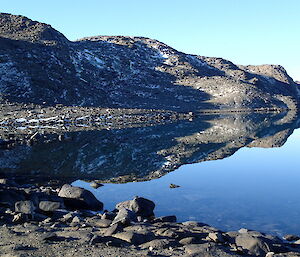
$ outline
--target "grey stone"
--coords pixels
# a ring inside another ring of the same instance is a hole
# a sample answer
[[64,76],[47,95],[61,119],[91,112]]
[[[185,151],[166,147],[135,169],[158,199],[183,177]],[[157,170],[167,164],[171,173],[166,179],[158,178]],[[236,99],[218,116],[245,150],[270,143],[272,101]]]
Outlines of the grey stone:
[[171,189],[178,188],[181,186],[174,184],[171,183],[169,186]]
[[283,238],[288,241],[295,241],[300,239],[300,237],[296,235],[288,234],[286,236],[285,234]]
[[242,234],[238,236],[237,236],[235,240],[236,245],[241,247],[244,249],[248,250],[249,253],[255,255],[260,256],[264,255],[269,252],[272,252],[273,250],[272,242],[271,241],[261,237],[257,237],[246,234]]
[[114,219],[112,223],[113,224],[120,223],[124,225],[130,225],[132,221],[133,222],[138,220],[137,219],[136,215],[133,211],[123,208],[119,210],[117,215]]
[[178,243],[173,239],[155,239],[150,241],[139,245],[141,249],[149,249],[151,250],[162,249],[176,246]]
[[182,245],[186,245],[198,243],[199,241],[197,238],[193,237],[186,237],[182,239],[178,242]]
[[58,209],[60,208],[61,204],[60,202],[46,201],[41,201],[39,204],[39,209],[46,212],[53,212]]
[[112,225],[108,228],[107,228],[104,234],[104,236],[112,236],[114,234],[122,231],[123,227],[120,223],[117,223]]
[[215,242],[220,243],[224,243],[225,241],[224,237],[223,237],[222,233],[218,232],[212,232],[208,234],[208,238]]
[[73,218],[71,222],[71,225],[76,225],[80,223],[81,221],[81,219],[77,216],[73,217]]
[[32,201],[19,201],[15,203],[15,211],[18,212],[26,214],[31,214],[31,215],[33,214],[35,210],[35,206],[33,205]]
[[155,206],[154,202],[145,198],[140,197],[136,197],[131,201],[130,205],[130,209],[136,213],[138,215],[144,217],[149,217],[154,216],[154,210]]
[[86,221],[89,226],[95,227],[106,228],[110,226],[112,222],[111,220],[99,218],[97,217],[91,217],[93,218],[88,218]]
[[92,181],[90,184],[90,186],[96,189],[103,186],[104,185],[95,181]]
[[138,245],[139,245],[152,240],[154,239],[154,237],[153,233],[136,233],[131,231],[127,231],[125,232],[121,232],[113,235],[113,237],[123,240],[131,244]]

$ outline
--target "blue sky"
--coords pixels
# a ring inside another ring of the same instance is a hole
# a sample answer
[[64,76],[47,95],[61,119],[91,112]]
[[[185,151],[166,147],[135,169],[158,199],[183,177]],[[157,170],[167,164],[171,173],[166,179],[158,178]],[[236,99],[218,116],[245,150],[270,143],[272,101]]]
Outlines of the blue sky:
[[238,64],[279,64],[285,67],[290,75],[296,80],[300,80],[300,0],[294,0],[194,0],[153,0],[149,1],[137,0],[87,0],[83,1],[75,0],[53,0],[49,1],[27,0],[1,0],[0,5],[0,11],[24,15],[32,19],[51,24],[55,28],[64,34],[68,39],[73,40],[86,36],[103,35],[117,35],[144,36],[157,39],[183,52],[208,56],[224,57]]

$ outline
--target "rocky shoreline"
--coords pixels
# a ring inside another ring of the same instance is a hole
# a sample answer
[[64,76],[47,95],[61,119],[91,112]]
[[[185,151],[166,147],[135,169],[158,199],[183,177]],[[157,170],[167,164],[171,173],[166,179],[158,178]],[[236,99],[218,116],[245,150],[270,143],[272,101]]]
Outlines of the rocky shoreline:
[[290,256],[300,256],[300,237],[293,235],[287,235],[282,238],[243,228],[238,231],[231,231],[225,232],[205,224],[193,221],[177,222],[175,216],[155,217],[154,213],[155,203],[142,197],[135,197],[134,199],[117,204],[115,209],[111,211],[103,210],[103,204],[90,192],[84,189],[67,184],[63,185],[49,183],[46,187],[32,184],[20,185],[10,179],[0,179],[0,256],[7,256],[225,256],[265,256],[269,257]]

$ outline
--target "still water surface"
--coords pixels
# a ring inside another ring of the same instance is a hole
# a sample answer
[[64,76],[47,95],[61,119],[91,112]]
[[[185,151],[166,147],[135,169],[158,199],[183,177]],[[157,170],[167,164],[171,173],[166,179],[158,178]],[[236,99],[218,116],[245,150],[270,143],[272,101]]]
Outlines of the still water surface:
[[[225,230],[235,230],[243,227],[280,235],[287,233],[294,233],[299,234],[300,228],[300,156],[300,128],[291,135],[283,146],[278,148],[241,148],[233,155],[224,159],[185,165],[176,170],[158,179],[144,182],[132,182],[124,184],[108,184],[95,190],[87,183],[79,180],[72,183],[90,190],[103,202],[106,209],[111,210],[118,202],[130,199],[137,195],[152,199],[156,204],[156,216],[175,214],[179,221],[194,220],[201,221]],[[170,182],[181,186],[174,189],[169,188]]]
[[[300,230],[300,168],[300,128],[300,118],[295,111],[284,113],[263,113],[205,116],[189,121],[181,121],[165,124],[117,129],[94,130],[88,127],[84,129],[76,127],[65,133],[65,128],[60,132],[65,134],[58,137],[57,133],[49,134],[44,129],[36,130],[42,137],[33,144],[21,144],[14,147],[0,149],[0,176],[13,177],[23,183],[47,183],[52,180],[57,180],[61,183],[69,183],[86,188],[94,193],[104,204],[104,209],[113,210],[116,203],[131,199],[135,196],[141,196],[153,200],[156,204],[155,212],[157,216],[168,215],[176,215],[179,221],[195,220],[213,225],[224,230],[235,230],[243,227],[280,235],[287,233],[299,234]],[[94,179],[107,182],[104,186],[97,189],[92,188],[87,181]],[[23,133],[34,132],[17,129],[11,132],[21,138]],[[7,128],[0,127],[0,137],[7,134]],[[173,189],[169,188],[170,183],[181,186]],[[130,182],[139,180],[145,182]],[[125,181],[129,183],[119,184]]]

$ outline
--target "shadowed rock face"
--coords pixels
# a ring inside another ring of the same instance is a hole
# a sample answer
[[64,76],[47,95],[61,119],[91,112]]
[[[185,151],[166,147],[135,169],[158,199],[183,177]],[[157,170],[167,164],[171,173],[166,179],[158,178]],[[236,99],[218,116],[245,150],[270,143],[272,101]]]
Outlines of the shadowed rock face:
[[33,21],[25,17],[1,13],[0,18],[0,90],[3,100],[15,101],[25,103],[31,102],[39,104],[45,102],[51,105],[59,103],[67,105],[98,106],[102,107],[149,108],[184,111],[197,110],[205,108],[221,108],[287,107],[291,109],[296,108],[298,96],[297,86],[282,67],[274,65],[252,66],[238,66],[224,59],[184,54],[156,40],[140,37],[103,36],[86,38],[73,42],[67,40],[64,36],[49,25]]
[[97,179],[105,181],[112,181],[121,182],[137,180],[147,180],[157,178],[185,164],[225,158],[233,154],[242,147],[278,147],[283,145],[294,129],[299,127],[299,121],[294,112],[275,114],[255,114],[211,116],[200,117],[192,122],[186,121],[179,121],[174,123],[147,127],[116,130],[86,131],[68,133],[63,141],[55,140],[47,144],[43,143],[37,143],[31,146],[20,145],[10,150],[1,150],[0,155],[0,168],[2,174],[26,175],[27,179],[31,177],[35,178],[44,177],[59,178],[63,181],[77,179]]

